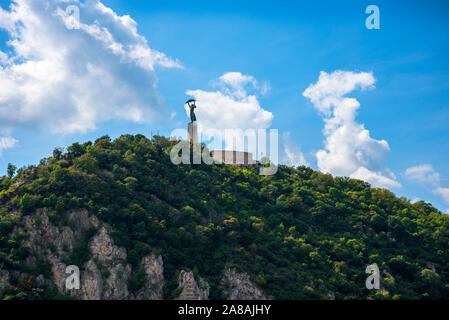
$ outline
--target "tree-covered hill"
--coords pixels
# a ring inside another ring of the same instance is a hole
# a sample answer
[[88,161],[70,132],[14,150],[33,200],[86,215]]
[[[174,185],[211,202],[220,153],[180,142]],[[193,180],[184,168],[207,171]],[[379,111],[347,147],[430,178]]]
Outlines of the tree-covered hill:
[[[231,266],[244,273],[268,295],[277,299],[432,299],[449,299],[449,217],[423,201],[412,204],[406,198],[398,198],[388,190],[373,188],[363,181],[323,174],[306,167],[280,166],[277,175],[260,176],[257,168],[240,168],[228,165],[173,165],[170,160],[170,149],[175,143],[163,137],[148,139],[141,135],[124,135],[112,141],[106,136],[95,141],[69,146],[65,155],[59,150],[36,166],[20,169],[15,176],[0,178],[0,269],[27,275],[24,279],[13,277],[0,295],[9,299],[54,299],[63,297],[51,283],[40,284],[35,280],[40,276],[51,280],[51,263],[41,256],[29,257],[34,254],[25,244],[28,236],[26,232],[18,232],[27,216],[33,216],[38,209],[46,208],[52,225],[73,225],[65,213],[74,209],[84,209],[112,228],[111,235],[116,245],[126,248],[128,261],[134,271],[128,285],[129,291],[137,291],[142,285],[140,262],[145,255],[155,251],[162,256],[164,263],[164,298],[173,299],[179,294],[177,276],[180,270],[189,270],[210,283],[210,299],[224,299],[220,282],[225,266]],[[66,263],[83,266],[89,257],[89,240],[96,230],[85,234],[83,239],[64,258]],[[381,290],[367,290],[365,268],[371,264],[377,264],[382,273]],[[39,218],[33,218],[36,225],[40,223]]]

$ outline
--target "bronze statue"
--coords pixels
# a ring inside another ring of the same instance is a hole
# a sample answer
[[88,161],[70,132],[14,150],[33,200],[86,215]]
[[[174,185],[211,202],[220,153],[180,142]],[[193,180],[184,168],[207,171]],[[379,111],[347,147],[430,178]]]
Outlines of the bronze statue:
[[194,110],[196,107],[195,102],[197,101],[193,99],[187,100],[186,105],[187,103],[190,109],[190,115],[191,121],[192,123],[196,121],[196,116],[194,112]]

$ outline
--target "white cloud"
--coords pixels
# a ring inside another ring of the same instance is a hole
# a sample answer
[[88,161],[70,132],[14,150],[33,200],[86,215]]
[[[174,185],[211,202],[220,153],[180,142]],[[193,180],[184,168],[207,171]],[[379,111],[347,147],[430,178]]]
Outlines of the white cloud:
[[414,204],[418,202],[422,200],[421,199],[417,197],[416,197],[414,198],[410,201],[413,205]]
[[311,85],[303,92],[303,96],[309,98],[324,119],[325,125],[323,132],[325,136],[325,149],[316,152],[318,167],[321,171],[331,173],[338,176],[347,176],[367,181],[376,187],[394,188],[401,186],[392,172],[386,167],[385,160],[390,150],[388,143],[384,140],[377,140],[370,137],[370,132],[361,124],[356,122],[355,117],[360,104],[356,99],[344,97],[346,94],[358,88],[362,89],[373,88],[375,80],[372,74],[364,72],[358,73],[343,71],[336,71],[330,74],[321,72],[317,83]]
[[[44,1],[14,0],[9,10],[0,9],[0,28],[5,29],[11,38],[8,43],[12,50],[6,53],[0,53],[0,126],[41,125],[55,132],[67,133],[88,131],[96,128],[97,123],[113,119],[123,119],[138,122],[149,122],[169,117],[169,112],[164,108],[162,100],[156,89],[157,79],[153,68],[158,65],[164,67],[180,67],[179,63],[150,48],[146,39],[137,33],[137,24],[130,16],[118,16],[114,11],[95,0],[80,1],[76,0],[50,0]],[[80,10],[80,20],[79,29],[72,30],[66,27],[69,22],[64,10],[70,5],[77,5]]]
[[434,190],[434,193],[442,197],[445,203],[449,204],[449,188],[445,188],[439,187]]
[[430,164],[422,164],[424,165],[420,165],[412,167],[406,169],[405,174],[406,177],[412,180],[418,181],[419,182],[435,184],[439,182],[440,180],[440,176],[438,172],[436,172]]
[[[273,118],[273,114],[263,109],[260,105],[256,95],[250,95],[246,92],[247,87],[257,89],[257,81],[251,76],[243,75],[237,71],[230,73],[226,73],[220,77],[217,83],[221,88],[217,91],[190,90],[185,93],[197,100],[197,108],[195,112],[197,116],[199,125],[209,128],[222,129],[264,129],[270,126]],[[189,110],[186,106],[187,115],[189,115]]]
[[287,165],[295,167],[304,165],[309,166],[299,146],[292,140],[290,132],[284,132],[282,136],[283,140],[283,148],[284,156],[282,162]]
[[[218,91],[189,90],[185,93],[197,100],[195,113],[197,117],[198,129],[205,140],[210,139],[216,132],[221,132],[220,140],[225,140],[225,149],[244,150],[255,153],[256,146],[248,140],[248,148],[243,147],[245,144],[243,134],[250,132],[250,137],[255,137],[257,132],[251,130],[264,129],[270,127],[274,117],[272,113],[261,107],[257,97],[255,93],[264,93],[267,89],[267,85],[259,86],[258,81],[252,76],[243,74],[239,72],[228,72],[219,77],[220,78],[213,83],[218,87]],[[214,148],[222,148],[221,143],[214,142],[208,146]],[[223,135],[226,129],[232,138]],[[186,105],[186,112],[189,117],[190,111]],[[254,94],[249,94],[247,90],[251,90]],[[234,143],[234,137],[237,141]]]
[[9,149],[15,147],[18,142],[19,141],[11,137],[0,137],[0,155],[2,154],[3,150]]
[[231,96],[234,96],[241,99],[247,96],[246,88],[249,84],[253,88],[257,90],[262,94],[266,93],[271,89],[268,83],[265,83],[260,86],[257,80],[252,76],[248,75],[244,75],[239,72],[228,72],[219,77],[217,85],[220,86],[225,93]]
[[449,188],[441,187],[441,177],[439,173],[435,171],[432,165],[428,164],[424,164],[416,166],[407,168],[405,172],[405,176],[410,179],[427,185],[431,185],[433,189],[433,193],[440,196],[446,204],[449,204]]

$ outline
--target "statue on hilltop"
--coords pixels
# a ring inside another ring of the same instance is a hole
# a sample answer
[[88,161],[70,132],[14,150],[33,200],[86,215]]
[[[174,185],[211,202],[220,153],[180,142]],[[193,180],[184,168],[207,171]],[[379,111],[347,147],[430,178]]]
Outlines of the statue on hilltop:
[[195,102],[197,101],[193,99],[189,99],[191,100],[186,101],[186,105],[187,103],[190,109],[190,118],[192,123],[196,121],[197,121],[196,116],[194,112],[194,110],[196,107]]

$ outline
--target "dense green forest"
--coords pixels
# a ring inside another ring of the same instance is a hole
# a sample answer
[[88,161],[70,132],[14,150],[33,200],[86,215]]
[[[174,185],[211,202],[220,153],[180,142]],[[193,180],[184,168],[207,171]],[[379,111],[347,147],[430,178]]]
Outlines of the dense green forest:
[[[115,244],[127,248],[129,262],[135,267],[144,255],[155,249],[164,259],[164,274],[167,281],[164,290],[165,299],[173,299],[177,286],[175,273],[181,269],[192,270],[211,283],[211,299],[222,299],[218,286],[224,267],[229,264],[250,275],[252,280],[268,294],[278,299],[328,299],[331,291],[339,299],[449,299],[449,217],[423,201],[413,204],[405,198],[398,198],[389,190],[374,188],[363,181],[323,174],[306,167],[280,166],[276,175],[260,176],[257,168],[243,168],[227,165],[172,165],[169,152],[175,143],[159,136],[148,139],[142,135],[124,135],[113,141],[107,136],[82,144],[76,143],[67,148],[68,154],[57,148],[51,157],[41,160],[39,165],[21,169],[15,174],[12,165],[7,176],[0,177],[0,269],[27,271],[33,275],[50,273],[48,261],[39,261],[31,271],[24,262],[29,252],[20,244],[24,236],[11,232],[24,216],[32,213],[38,208],[49,208],[49,215],[53,224],[66,224],[62,213],[74,208],[85,208],[112,227]],[[46,299],[64,298],[52,287],[37,287],[30,282],[13,284],[8,290],[9,298]],[[381,285],[384,290],[367,290],[365,269],[368,264],[377,264],[383,273]],[[82,265],[88,255],[89,234],[67,259],[69,263]],[[138,289],[141,284],[138,271],[130,284],[130,289]],[[178,214],[169,214],[173,206]]]

